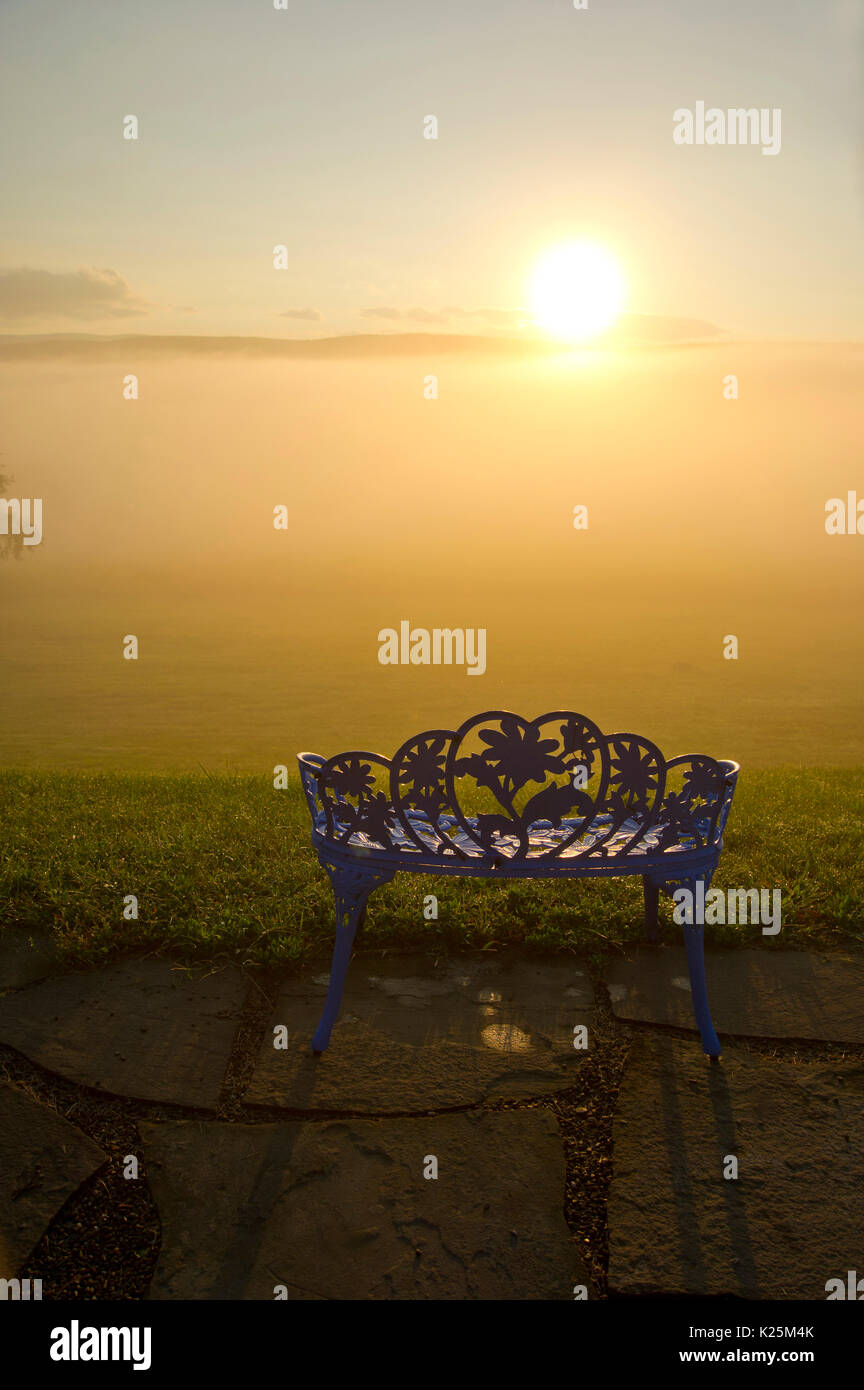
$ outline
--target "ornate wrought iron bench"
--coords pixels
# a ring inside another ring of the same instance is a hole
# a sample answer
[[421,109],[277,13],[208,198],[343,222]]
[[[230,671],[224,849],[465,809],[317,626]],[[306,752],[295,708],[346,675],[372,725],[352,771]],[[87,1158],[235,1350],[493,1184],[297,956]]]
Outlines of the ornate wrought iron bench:
[[[666,760],[653,742],[630,732],[605,735],[589,718],[565,710],[531,719],[495,710],[472,717],[457,730],[430,730],[408,739],[391,759],[359,750],[324,758],[307,752],[297,758],[312,818],[312,844],[332,883],[336,906],[336,940],[326,1004],[311,1045],[316,1055],[326,1049],[340,1006],[353,940],[371,892],[401,870],[503,879],[643,876],[647,938],[657,941],[659,892],[704,881],[706,892],[718,861],[740,766],[703,755],[685,755]],[[704,1051],[714,1059],[721,1053],[707,1003],[701,925],[683,927],[694,1009]]]

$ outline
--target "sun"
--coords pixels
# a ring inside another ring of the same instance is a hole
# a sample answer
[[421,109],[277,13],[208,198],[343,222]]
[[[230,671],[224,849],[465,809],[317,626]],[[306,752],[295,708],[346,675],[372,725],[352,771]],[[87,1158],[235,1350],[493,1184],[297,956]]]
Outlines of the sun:
[[591,338],[612,324],[620,312],[624,297],[624,285],[617,262],[604,248],[590,243],[572,243],[549,250],[536,265],[531,284],[531,305],[534,322],[555,337],[574,342]]

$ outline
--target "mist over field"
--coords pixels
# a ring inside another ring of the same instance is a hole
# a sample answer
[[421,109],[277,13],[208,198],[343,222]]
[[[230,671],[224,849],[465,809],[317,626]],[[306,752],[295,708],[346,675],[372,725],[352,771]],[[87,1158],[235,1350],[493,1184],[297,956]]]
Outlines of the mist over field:
[[[303,748],[327,754],[355,746],[390,753],[413,731],[459,723],[482,708],[511,708],[530,716],[561,707],[583,711],[609,732],[627,728],[655,739],[667,755],[698,750],[753,766],[864,762],[861,539],[825,533],[825,504],[860,479],[860,349],[854,345],[720,344],[570,352],[428,342],[397,350],[385,340],[366,353],[243,351],[236,341],[205,353],[130,344],[100,351],[8,352],[0,385],[0,470],[12,479],[7,495],[44,499],[44,543],[0,564],[0,763],[30,768],[271,770]],[[464,667],[382,666],[377,633],[403,620],[414,626],[487,629],[487,672],[472,677]],[[121,659],[126,634],[139,637],[140,660]],[[123,400],[123,377],[138,374],[140,399]],[[725,635],[739,638],[739,660],[723,660]],[[736,374],[740,399],[724,400],[723,377]],[[573,508],[588,507],[588,531],[573,530]],[[288,531],[272,527],[277,504],[288,508]],[[439,399],[424,399],[424,378],[437,375]]]

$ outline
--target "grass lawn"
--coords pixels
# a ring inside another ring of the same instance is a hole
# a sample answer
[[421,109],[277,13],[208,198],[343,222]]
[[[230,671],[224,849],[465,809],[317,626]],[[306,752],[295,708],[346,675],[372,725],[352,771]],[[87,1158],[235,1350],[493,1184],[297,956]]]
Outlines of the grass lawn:
[[[95,962],[138,948],[168,948],[190,959],[282,964],[327,957],[335,934],[330,886],[309,845],[309,818],[298,782],[282,792],[260,777],[54,774],[0,773],[0,927],[49,931],[68,962]],[[705,936],[713,944],[744,944],[770,948],[864,946],[864,769],[778,769],[741,774],[714,887],[782,888],[784,929],[775,937],[764,937],[756,926],[708,927]],[[367,948],[418,948],[437,953],[517,944],[527,949],[577,951],[598,961],[642,937],[642,880],[500,883],[402,874],[374,895],[360,944]],[[433,892],[439,900],[438,921],[424,921],[423,898]],[[123,920],[123,900],[130,893],[139,899],[139,919]],[[663,900],[664,937],[678,939],[668,900]]]

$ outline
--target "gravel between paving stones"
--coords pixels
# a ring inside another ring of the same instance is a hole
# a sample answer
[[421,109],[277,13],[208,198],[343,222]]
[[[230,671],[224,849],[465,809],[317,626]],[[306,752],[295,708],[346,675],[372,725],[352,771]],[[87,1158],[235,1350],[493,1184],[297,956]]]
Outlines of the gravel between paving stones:
[[145,1297],[154,1270],[161,1237],[159,1218],[146,1181],[123,1178],[125,1155],[140,1154],[140,1142],[130,1106],[126,1102],[93,1097],[82,1088],[47,1073],[4,1049],[0,1059],[0,1078],[35,1099],[50,1106],[99,1144],[109,1157],[109,1163],[84,1184],[60,1209],[20,1270],[19,1278],[42,1279],[42,1300],[136,1300]]
[[[285,972],[250,971],[250,982],[221,1092],[218,1114],[198,1112],[186,1107],[104,1097],[50,1073],[8,1048],[0,1048],[0,1077],[55,1109],[97,1141],[109,1155],[110,1163],[67,1201],[31,1254],[19,1276],[43,1279],[43,1299],[140,1299],[146,1296],[161,1243],[161,1225],[143,1167],[138,1181],[123,1178],[124,1156],[142,1151],[136,1121],[194,1117],[263,1124],[273,1118],[265,1108],[247,1109],[242,1102]],[[605,1200],[609,1179],[609,1144],[614,1101],[626,1051],[626,1028],[617,1026],[607,1008],[596,1039],[597,1050],[579,1061],[575,1085],[552,1096],[489,1103],[487,1110],[545,1107],[556,1117],[562,1136],[566,1166],[565,1217],[594,1280],[591,1296],[602,1296],[605,1279]],[[413,1113],[406,1121],[422,1118]]]
[[[161,1222],[143,1170],[136,1182],[123,1177],[124,1156],[142,1153],[136,1121],[186,1118],[217,1119],[251,1124],[286,1118],[284,1113],[244,1107],[243,1098],[285,971],[252,971],[216,1115],[187,1107],[108,1098],[53,1075],[7,1047],[0,1047],[0,1079],[55,1109],[105,1149],[111,1161],[65,1203],[19,1272],[21,1278],[42,1279],[44,1300],[137,1300],[146,1297],[161,1244]],[[591,1298],[607,1297],[608,1235],[606,1208],[612,1172],[612,1127],[620,1085],[630,1050],[642,1030],[692,1038],[681,1029],[643,1024],[623,1024],[614,1017],[604,985],[595,983],[597,1000],[592,1049],[578,1064],[573,1085],[548,1097],[489,1102],[486,1110],[547,1107],[558,1121],[567,1165],[563,1213],[592,1279]],[[806,1042],[736,1039],[736,1047],[790,1062],[864,1059],[864,1048]],[[416,1112],[405,1118],[409,1123],[422,1117]]]
[[595,988],[596,1003],[591,1050],[579,1065],[574,1086],[552,1098],[549,1104],[558,1121],[564,1146],[566,1171],[565,1217],[594,1283],[591,1297],[606,1297],[608,1254],[607,1200],[612,1174],[612,1132],[619,1091],[630,1047],[627,1030],[620,1027],[614,1017],[603,985]]

